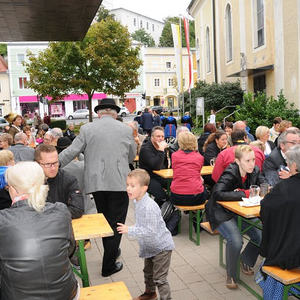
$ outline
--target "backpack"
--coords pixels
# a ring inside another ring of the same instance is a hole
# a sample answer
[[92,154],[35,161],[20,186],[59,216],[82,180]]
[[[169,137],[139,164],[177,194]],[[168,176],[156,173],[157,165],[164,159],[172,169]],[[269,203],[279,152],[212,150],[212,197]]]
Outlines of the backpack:
[[166,201],[162,204],[161,209],[162,216],[166,224],[166,226],[173,236],[174,236],[178,234],[178,225],[181,219],[181,214],[179,210],[175,208],[175,207],[170,201]]

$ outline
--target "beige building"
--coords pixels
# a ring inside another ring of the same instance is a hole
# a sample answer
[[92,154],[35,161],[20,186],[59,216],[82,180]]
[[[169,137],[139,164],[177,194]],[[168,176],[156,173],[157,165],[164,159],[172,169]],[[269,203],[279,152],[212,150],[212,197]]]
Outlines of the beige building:
[[[177,86],[176,67],[175,51],[174,48],[162,47],[150,47],[146,48],[143,48],[142,52],[143,62],[143,75],[144,87],[146,94],[146,106],[160,106],[172,108],[178,108],[178,98],[179,94]],[[189,80],[188,54],[186,48],[182,48],[183,79],[183,91],[188,90]],[[192,58],[192,73],[196,72],[196,66]],[[193,86],[193,79],[192,81],[192,88]]]
[[281,88],[288,99],[300,108],[300,0],[295,0],[192,0],[188,8],[189,12],[195,19],[196,43],[197,75],[198,80],[204,80],[208,82],[234,81],[240,78],[242,89],[252,92],[261,91],[266,91],[267,95],[277,96]]
[[10,102],[10,90],[8,70],[8,67],[6,62],[0,54],[0,117],[2,117],[9,113],[11,111]]

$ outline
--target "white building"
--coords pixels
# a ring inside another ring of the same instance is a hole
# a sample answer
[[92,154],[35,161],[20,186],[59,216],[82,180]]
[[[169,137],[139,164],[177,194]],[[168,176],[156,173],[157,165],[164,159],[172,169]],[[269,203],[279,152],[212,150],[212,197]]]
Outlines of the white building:
[[110,13],[114,15],[116,20],[120,22],[123,26],[127,26],[128,30],[131,34],[140,29],[143,29],[152,36],[154,40],[156,45],[158,45],[159,41],[164,25],[164,23],[162,22],[145,16],[123,8],[115,8],[117,9],[112,9],[111,8]]

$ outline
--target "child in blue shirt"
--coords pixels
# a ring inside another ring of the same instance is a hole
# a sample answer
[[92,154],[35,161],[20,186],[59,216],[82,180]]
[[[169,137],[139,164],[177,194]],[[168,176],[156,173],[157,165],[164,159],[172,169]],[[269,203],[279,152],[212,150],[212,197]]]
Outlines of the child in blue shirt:
[[117,229],[120,234],[128,233],[129,237],[137,239],[140,247],[139,256],[145,259],[144,264],[144,275],[146,288],[145,293],[133,300],[153,300],[157,299],[156,288],[157,286],[161,300],[167,300],[171,299],[170,288],[167,279],[171,258],[171,254],[174,247],[174,243],[171,234],[167,228],[161,214],[161,210],[155,201],[149,197],[147,191],[150,180],[148,173],[144,170],[140,169],[135,169],[127,176],[127,192],[130,200],[133,200],[135,204],[135,210],[136,224],[129,227],[119,222]]

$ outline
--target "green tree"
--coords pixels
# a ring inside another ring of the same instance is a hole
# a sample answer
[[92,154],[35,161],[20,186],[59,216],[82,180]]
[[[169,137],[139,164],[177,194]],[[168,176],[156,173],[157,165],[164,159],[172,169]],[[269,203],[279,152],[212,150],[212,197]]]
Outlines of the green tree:
[[112,14],[110,14],[109,10],[104,7],[101,5],[99,8],[99,9],[97,13],[96,18],[97,22],[102,22],[100,21],[104,20],[109,17],[112,18],[115,16]]
[[[174,47],[173,39],[172,35],[171,24],[179,24],[179,17],[169,17],[164,20],[165,24],[160,38],[160,47]],[[195,47],[195,34],[194,21],[190,21],[189,24],[190,47]],[[186,48],[186,44],[185,35],[183,21],[181,21],[181,30],[182,46]]]
[[144,46],[151,47],[155,46],[155,42],[151,35],[148,33],[142,28],[134,32],[131,36],[135,41],[141,42]]
[[0,55],[5,56],[7,55],[7,45],[5,44],[0,44]]
[[111,18],[108,18],[91,26],[83,41],[77,42],[56,42],[50,43],[48,48],[37,56],[29,53],[29,61],[24,64],[27,72],[30,76],[28,87],[34,89],[39,95],[52,97],[54,101],[61,98],[70,93],[77,93],[81,94],[85,93],[88,95],[90,115],[90,121],[92,121],[91,101],[95,91],[100,91],[122,97],[124,93],[134,88],[139,84],[138,79],[138,69],[143,62],[138,58],[139,54],[139,49],[131,46],[130,34],[126,28]]
[[242,120],[246,120],[250,128],[254,129],[261,125],[271,127],[275,117],[280,117],[284,119],[292,121],[293,126],[300,127],[299,109],[295,109],[294,104],[290,104],[281,91],[277,97],[277,99],[271,96],[267,97],[265,93],[260,93],[255,96],[253,94],[249,93],[244,96],[244,101],[241,105],[236,108],[240,110],[236,114],[236,119]]

